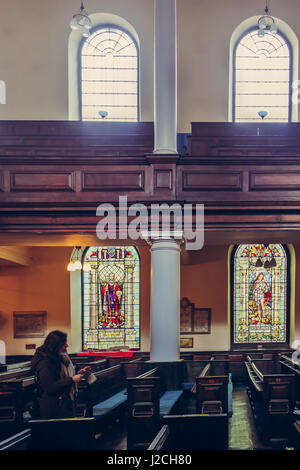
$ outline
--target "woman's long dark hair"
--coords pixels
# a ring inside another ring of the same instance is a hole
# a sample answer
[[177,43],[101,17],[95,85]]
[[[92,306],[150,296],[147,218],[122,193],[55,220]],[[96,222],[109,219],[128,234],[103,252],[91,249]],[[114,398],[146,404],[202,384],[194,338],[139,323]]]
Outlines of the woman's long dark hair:
[[58,330],[53,330],[55,331],[50,332],[46,338],[44,343],[42,347],[42,349],[51,353],[58,354],[61,347],[62,346],[67,342],[67,334]]

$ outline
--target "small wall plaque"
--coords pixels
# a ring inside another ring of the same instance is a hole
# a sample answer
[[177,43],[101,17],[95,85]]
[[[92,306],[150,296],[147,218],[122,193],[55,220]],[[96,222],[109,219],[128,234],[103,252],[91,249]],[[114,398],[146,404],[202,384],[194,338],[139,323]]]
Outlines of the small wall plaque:
[[14,338],[33,338],[44,337],[46,334],[46,325],[47,315],[46,311],[34,311],[22,312],[18,311],[13,313],[14,321]]

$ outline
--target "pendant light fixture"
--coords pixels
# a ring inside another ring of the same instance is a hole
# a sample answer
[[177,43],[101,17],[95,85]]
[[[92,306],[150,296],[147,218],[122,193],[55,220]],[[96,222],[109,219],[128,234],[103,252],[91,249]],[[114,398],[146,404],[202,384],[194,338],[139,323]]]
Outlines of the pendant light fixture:
[[264,12],[265,14],[259,18],[258,23],[258,37],[263,38],[265,34],[266,31],[270,31],[271,33],[276,34],[278,29],[274,19],[270,14],[269,9],[270,4],[270,0],[267,0],[266,3],[265,11]]
[[71,18],[70,25],[71,29],[76,30],[80,30],[83,37],[89,37],[90,35],[90,30],[93,26],[91,21],[85,8],[82,0],[79,12],[73,15],[72,20]]

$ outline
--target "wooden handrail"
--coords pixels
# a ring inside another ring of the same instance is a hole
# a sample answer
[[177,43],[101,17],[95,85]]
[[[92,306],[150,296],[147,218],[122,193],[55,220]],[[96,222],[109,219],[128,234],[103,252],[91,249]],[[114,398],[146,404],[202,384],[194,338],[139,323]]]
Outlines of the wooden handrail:
[[263,392],[263,386],[256,382],[254,378],[251,373],[252,368],[251,367],[246,361],[245,363],[248,373],[248,375],[253,385],[258,392]]
[[151,450],[149,451],[156,450],[161,450],[168,437],[170,433],[169,427],[168,425],[164,425],[151,443],[147,450]]
[[209,372],[211,367],[211,363],[209,361],[209,364],[208,362],[202,371],[199,377],[206,377],[204,376],[208,375]]
[[144,378],[148,377],[154,374],[158,371],[158,370],[157,366],[156,368],[151,369],[136,377],[137,379]]
[[264,377],[263,375],[256,366],[254,362],[253,363],[252,361],[251,366],[253,370],[260,380],[262,383],[263,381],[263,377]]

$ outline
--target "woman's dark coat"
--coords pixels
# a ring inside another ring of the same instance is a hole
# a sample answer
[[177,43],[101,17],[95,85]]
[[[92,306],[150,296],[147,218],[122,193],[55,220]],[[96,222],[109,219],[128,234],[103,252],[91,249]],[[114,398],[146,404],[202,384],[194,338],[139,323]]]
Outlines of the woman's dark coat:
[[31,363],[31,367],[37,378],[38,388],[39,410],[41,419],[49,419],[73,417],[73,402],[70,397],[70,390],[74,383],[71,377],[67,377],[61,378],[61,360],[58,354],[50,353],[40,346],[36,351]]

